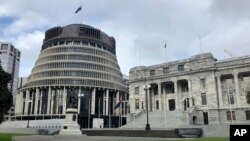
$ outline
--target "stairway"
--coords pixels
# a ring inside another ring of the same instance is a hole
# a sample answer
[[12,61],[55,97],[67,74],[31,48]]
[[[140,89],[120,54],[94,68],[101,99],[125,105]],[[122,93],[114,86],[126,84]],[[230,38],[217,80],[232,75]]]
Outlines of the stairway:
[[[151,111],[153,112],[149,112],[149,122],[151,129],[164,129],[165,127],[165,118],[164,114],[165,114],[163,111]],[[132,128],[139,129],[144,129],[146,125],[147,119],[147,113],[145,112],[143,112],[140,116],[136,117],[127,123],[126,125],[122,126],[122,128],[126,129],[134,129]],[[166,113],[166,128],[174,128],[178,127],[178,112],[176,111],[167,111]],[[179,125],[187,125],[187,119],[186,112],[179,112]]]

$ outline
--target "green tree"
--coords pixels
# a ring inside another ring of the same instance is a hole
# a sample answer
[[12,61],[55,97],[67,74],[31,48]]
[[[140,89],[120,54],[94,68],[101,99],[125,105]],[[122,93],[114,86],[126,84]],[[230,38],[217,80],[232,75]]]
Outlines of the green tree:
[[11,75],[10,74],[5,72],[2,68],[0,64],[0,123],[2,123],[4,119],[4,114],[6,114],[11,107],[13,102],[13,97],[11,93],[8,88],[8,81],[9,83],[11,79]]

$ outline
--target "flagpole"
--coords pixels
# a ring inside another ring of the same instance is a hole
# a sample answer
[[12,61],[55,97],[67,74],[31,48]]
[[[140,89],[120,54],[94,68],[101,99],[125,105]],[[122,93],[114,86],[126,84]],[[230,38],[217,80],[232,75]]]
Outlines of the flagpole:
[[166,63],[167,61],[167,44],[165,44],[166,52]]
[[83,24],[83,6],[82,8],[83,4],[83,0],[81,2],[81,24]]
[[[167,126],[166,127],[167,123],[166,121],[167,119],[166,115],[167,113],[166,109],[167,111],[166,106],[166,94],[165,87],[163,87],[163,91],[164,105],[164,109],[163,107],[164,113],[164,126],[165,130]],[[167,42],[165,43],[166,53],[166,64],[167,62]],[[164,94],[164,92],[165,92],[165,93]]]

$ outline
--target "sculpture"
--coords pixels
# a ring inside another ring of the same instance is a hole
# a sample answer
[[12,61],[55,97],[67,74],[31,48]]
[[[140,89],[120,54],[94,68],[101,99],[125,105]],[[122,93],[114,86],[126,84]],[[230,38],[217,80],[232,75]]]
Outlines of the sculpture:
[[78,108],[78,97],[76,92],[75,89],[69,89],[67,95],[67,108]]

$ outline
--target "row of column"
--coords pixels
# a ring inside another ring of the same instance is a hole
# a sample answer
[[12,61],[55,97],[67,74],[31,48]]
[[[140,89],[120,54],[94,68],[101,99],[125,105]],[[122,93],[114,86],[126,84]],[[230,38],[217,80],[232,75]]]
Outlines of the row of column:
[[[166,99],[166,92],[164,87],[163,90],[163,97],[161,93],[162,82],[158,83],[157,83],[158,88],[158,92],[159,98],[158,97],[159,105],[159,110],[164,111],[165,111],[167,107],[168,109],[168,101]],[[173,81],[174,85],[175,102],[175,110],[178,110],[179,108],[180,100],[179,102],[178,88],[177,81]],[[189,90],[187,94],[186,98],[189,98],[190,100],[190,96],[192,95],[192,89],[191,91],[192,87],[191,80],[188,80],[188,90]],[[154,104],[155,106],[155,102],[156,100],[154,98],[154,93],[152,90],[152,96],[151,100],[148,96],[149,101],[150,99],[151,101],[150,100],[148,106],[149,110],[151,106],[152,107],[154,106],[149,104]]]
[[[238,73],[233,73],[234,83],[235,90],[236,94],[235,92],[236,100],[236,105],[239,106],[240,106],[241,101],[240,97],[240,93],[239,82]],[[218,91],[219,107],[224,107],[223,95],[222,90],[221,79],[221,75],[217,76],[217,78]]]
[[[20,91],[19,95],[17,93],[16,104],[15,112],[18,116],[20,112],[21,114],[22,115],[28,115],[28,111],[30,111],[30,114],[34,113],[34,115],[53,114],[65,114],[66,108],[66,107],[67,90],[65,86],[63,89],[53,90],[51,86],[46,90],[39,90],[39,88],[38,88],[31,90],[27,89],[24,91]],[[102,93],[103,95],[103,99],[101,99],[103,104],[103,115],[110,115],[111,111],[111,107],[113,109],[116,104],[120,102],[121,96],[120,92],[118,90],[114,93],[110,93],[110,92],[109,88]],[[100,103],[96,103],[96,88],[91,89],[91,95],[90,99],[91,101],[89,106],[91,106],[91,114],[99,114],[95,112],[96,107]],[[124,115],[126,110],[126,106],[125,105],[127,101],[126,96],[122,96],[125,98],[120,103],[124,106],[120,106],[124,109],[117,108],[115,111],[116,115],[118,115],[120,109],[123,113],[121,114]],[[80,113],[80,105],[83,104],[80,99],[81,95],[81,87],[79,87],[78,96],[79,96],[78,105],[78,110]],[[116,95],[114,96],[116,100],[115,100],[108,97],[112,94]],[[46,91],[47,95],[47,101],[44,101],[45,91]],[[62,113],[60,113],[59,108],[59,103],[61,107],[62,105]],[[59,99],[54,99],[56,94],[56,90],[57,92],[57,96],[59,96],[59,98],[55,97]],[[45,108],[45,103],[47,108],[46,111],[41,108]],[[56,112],[53,112],[55,107],[53,106],[57,106],[56,107]],[[113,103],[113,107],[112,107],[111,106],[111,102]],[[24,93],[26,94],[25,98],[22,97],[24,97]],[[56,102],[56,105],[55,104],[54,102]]]

